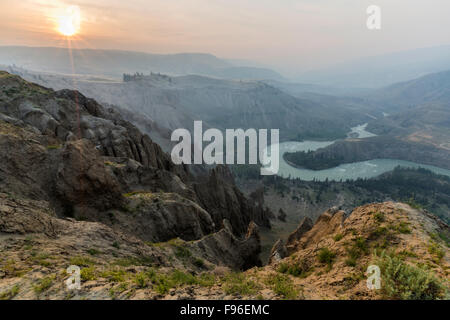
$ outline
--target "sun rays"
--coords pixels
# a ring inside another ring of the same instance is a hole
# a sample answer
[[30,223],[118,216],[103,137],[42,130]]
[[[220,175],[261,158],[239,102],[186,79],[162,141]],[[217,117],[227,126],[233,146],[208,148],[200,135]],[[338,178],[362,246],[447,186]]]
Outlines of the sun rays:
[[57,18],[57,24],[58,24],[57,28],[58,32],[67,37],[73,36],[80,31],[81,23],[81,9],[77,6],[71,5],[66,8],[61,12]]

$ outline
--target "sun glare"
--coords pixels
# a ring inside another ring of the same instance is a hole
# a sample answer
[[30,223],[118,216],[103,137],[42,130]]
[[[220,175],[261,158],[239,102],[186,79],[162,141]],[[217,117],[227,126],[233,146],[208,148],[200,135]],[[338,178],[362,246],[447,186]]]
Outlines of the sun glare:
[[69,37],[74,35],[79,32],[81,19],[81,14],[80,10],[78,6],[68,6],[62,13],[58,18],[58,32],[65,36]]

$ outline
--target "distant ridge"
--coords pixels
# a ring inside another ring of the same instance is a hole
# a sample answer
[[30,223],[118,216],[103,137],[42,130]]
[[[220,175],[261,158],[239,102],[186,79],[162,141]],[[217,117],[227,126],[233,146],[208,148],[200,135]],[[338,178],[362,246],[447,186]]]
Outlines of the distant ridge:
[[450,45],[446,45],[437,47],[423,48],[396,52],[380,55],[356,59],[331,67],[321,70],[316,70],[299,75],[296,81],[332,86],[346,87],[377,88],[400,82],[411,80],[428,74],[450,69]]
[[[271,69],[241,66],[237,66],[227,61],[210,54],[202,53],[153,54],[149,53],[128,51],[88,49],[73,49],[72,55],[74,60],[75,74],[88,74],[103,75],[118,78],[124,73],[132,73],[139,72],[144,73],[157,72],[173,75],[182,75],[195,74],[230,79],[261,80],[265,79],[282,80],[283,76]],[[46,47],[0,46],[0,64],[9,65],[14,65],[31,70],[69,74],[73,73],[67,48]]]

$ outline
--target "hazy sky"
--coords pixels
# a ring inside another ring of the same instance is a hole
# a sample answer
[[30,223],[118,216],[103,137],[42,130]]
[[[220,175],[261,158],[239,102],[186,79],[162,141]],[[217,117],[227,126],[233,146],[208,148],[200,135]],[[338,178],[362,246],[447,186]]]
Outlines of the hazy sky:
[[[61,46],[66,44],[57,31],[56,18],[61,10],[69,5],[77,5],[81,10],[82,20],[80,33],[74,38],[74,46],[79,47],[133,50],[157,53],[206,52],[225,58],[249,59],[277,68],[282,71],[300,71],[328,65],[358,57],[416,48],[450,44],[450,0],[125,0],[18,0],[0,0],[0,45]],[[382,30],[370,32],[366,27],[366,9],[372,3],[382,8]]]

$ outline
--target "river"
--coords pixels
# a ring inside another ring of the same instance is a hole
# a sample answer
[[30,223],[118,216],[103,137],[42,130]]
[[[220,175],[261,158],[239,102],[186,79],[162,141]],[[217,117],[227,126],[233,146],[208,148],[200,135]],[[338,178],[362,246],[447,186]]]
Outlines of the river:
[[[330,180],[328,181],[353,180],[360,178],[371,178],[392,170],[397,166],[415,168],[423,168],[428,169],[435,173],[445,175],[450,177],[450,170],[445,169],[434,166],[396,159],[376,159],[365,161],[343,164],[333,168],[322,170],[314,170],[298,168],[292,166],[285,161],[283,155],[288,152],[307,151],[313,151],[331,145],[335,141],[308,141],[298,142],[291,141],[279,143],[280,161],[280,167],[277,175],[286,178],[300,178],[301,180],[310,181],[314,180],[321,181]],[[348,136],[350,138],[368,138],[376,135],[365,130],[367,125],[366,123],[352,128]]]

